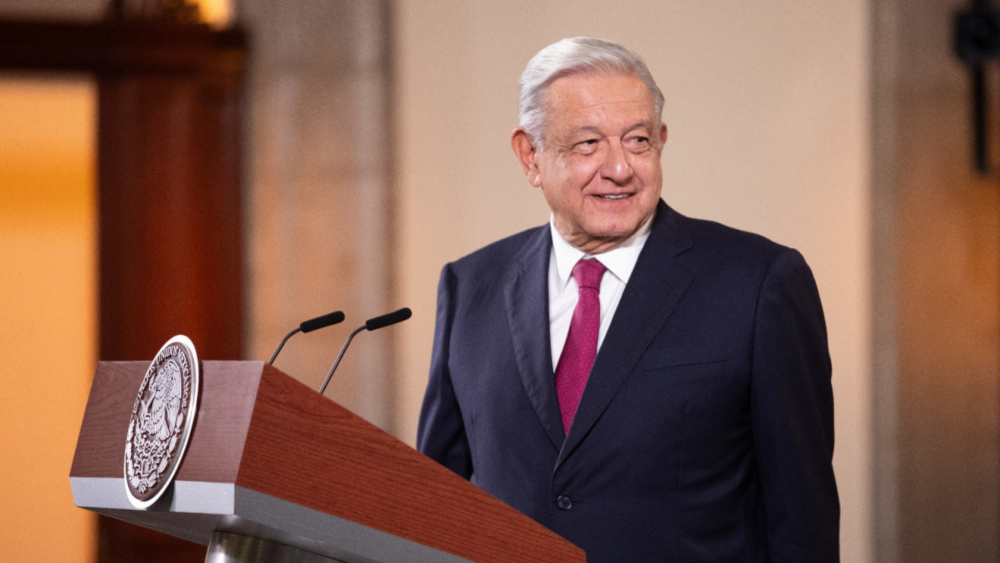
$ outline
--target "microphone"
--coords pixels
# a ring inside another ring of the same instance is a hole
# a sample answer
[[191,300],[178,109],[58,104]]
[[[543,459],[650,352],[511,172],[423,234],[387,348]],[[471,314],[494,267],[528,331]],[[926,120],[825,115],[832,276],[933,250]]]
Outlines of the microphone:
[[299,332],[307,333],[316,330],[340,323],[345,320],[344,312],[337,311],[302,322],[298,327],[287,334],[282,340],[268,362],[268,364],[272,364],[287,341],[290,337]]
[[374,331],[403,321],[409,319],[412,315],[410,308],[403,308],[396,311],[373,318],[367,320],[363,326],[359,327],[351,333],[341,349],[338,356],[326,377],[318,392],[322,395],[324,393],[335,371],[339,365],[348,347],[355,336],[363,330]]

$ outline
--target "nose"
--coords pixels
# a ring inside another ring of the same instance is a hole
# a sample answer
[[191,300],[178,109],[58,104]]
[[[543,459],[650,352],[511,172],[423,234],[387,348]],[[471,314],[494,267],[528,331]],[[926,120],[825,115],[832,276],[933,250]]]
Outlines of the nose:
[[603,163],[600,172],[602,177],[619,185],[627,184],[632,178],[634,172],[628,160],[627,154],[620,140],[612,140],[608,145]]

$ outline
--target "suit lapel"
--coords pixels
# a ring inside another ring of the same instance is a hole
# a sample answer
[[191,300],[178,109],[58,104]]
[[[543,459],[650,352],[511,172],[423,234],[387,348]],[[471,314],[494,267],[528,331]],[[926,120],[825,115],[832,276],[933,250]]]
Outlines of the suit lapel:
[[515,274],[505,287],[505,302],[516,363],[525,390],[554,448],[557,452],[564,442],[562,425],[554,381],[549,331],[547,278],[551,245],[549,226],[540,227],[519,257]]
[[653,227],[624,292],[594,364],[573,423],[560,452],[557,467],[573,452],[595,424],[651,342],[673,311],[694,277],[679,265],[676,256],[691,247],[691,239],[683,223],[684,219],[661,201]]

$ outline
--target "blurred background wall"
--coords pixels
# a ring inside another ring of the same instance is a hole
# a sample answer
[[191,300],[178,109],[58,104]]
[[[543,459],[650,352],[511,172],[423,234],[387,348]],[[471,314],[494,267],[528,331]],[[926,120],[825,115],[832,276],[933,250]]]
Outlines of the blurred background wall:
[[[92,561],[95,553],[95,518],[73,507],[67,476],[97,354],[97,302],[96,125],[94,85],[88,76],[31,76],[0,74],[0,265],[0,365],[0,497],[5,508],[0,514],[0,541],[10,548],[10,561]],[[1,0],[0,15],[16,17],[92,17],[99,3],[68,0],[42,3]],[[60,542],[47,540],[53,530],[65,530]]]
[[[406,0],[373,2],[218,0],[201,4],[213,26],[242,25],[251,39],[244,112],[243,179],[244,358],[266,359],[285,331],[311,316],[342,308],[350,320],[340,327],[292,340],[276,364],[310,386],[320,382],[347,332],[366,318],[404,305],[414,309],[412,321],[357,341],[327,394],[412,445],[429,361],[438,273],[444,264],[499,238],[545,222],[549,214],[541,194],[527,184],[508,145],[516,121],[516,83],[524,64],[538,49],[565,36],[587,35],[615,39],[643,54],[664,92],[669,137],[663,156],[665,200],[682,213],[752,230],[802,251],[814,270],[826,311],[834,369],[837,443],[834,462],[841,493],[843,562],[915,561],[913,553],[897,550],[899,542],[934,537],[932,514],[944,501],[898,509],[900,495],[913,494],[928,481],[899,479],[899,458],[934,444],[934,438],[896,426],[896,300],[897,200],[891,196],[904,171],[942,150],[929,143],[917,152],[895,152],[909,138],[928,138],[944,128],[898,128],[903,117],[932,113],[947,89],[951,124],[964,119],[964,88],[946,44],[953,1],[904,17],[901,2],[693,1]],[[27,314],[0,300],[3,348],[24,347],[37,356],[74,341],[76,368],[32,368],[76,390],[59,411],[63,428],[30,441],[59,458],[18,497],[5,495],[0,530],[9,531],[39,490],[57,490],[59,509],[75,532],[75,543],[55,546],[67,560],[91,561],[90,519],[72,506],[65,477],[96,354],[94,316],[92,208],[50,208],[59,225],[81,226],[65,239],[64,250],[77,264],[57,290],[73,303],[78,331],[57,338],[17,329]],[[37,80],[4,74],[0,102],[0,154],[45,127]],[[107,1],[0,0],[0,18],[102,18]],[[61,178],[22,181],[29,161],[0,159],[0,190],[21,186],[17,201],[39,203],[35,185],[68,186]],[[34,211],[6,204],[0,192],[2,248],[26,248],[18,240],[42,240],[22,226]],[[43,80],[86,121],[94,103],[85,78]],[[4,402],[32,412],[48,400],[12,379],[21,371],[4,365]],[[963,390],[982,397],[973,431],[995,440],[994,383]],[[894,81],[901,68],[922,69],[929,51],[948,76],[919,98],[920,76]],[[18,459],[29,445],[0,436],[0,482],[26,471]],[[948,138],[955,167],[967,165],[963,121]],[[55,302],[55,288],[27,283],[18,270],[16,283],[36,288],[20,302]],[[25,119],[4,118],[14,99],[28,99],[34,113]],[[26,545],[44,536],[46,524],[3,540]],[[30,157],[44,168],[68,162],[62,153],[50,151]],[[905,519],[928,521],[929,531],[895,536]],[[74,201],[93,199],[93,182],[82,173]],[[93,160],[93,141],[78,134],[75,150]],[[49,265],[46,253],[26,252],[29,269]],[[969,513],[989,527],[1000,501],[989,510]],[[21,433],[22,424],[4,420],[0,432]],[[963,544],[972,548],[992,534],[988,529]],[[28,551],[18,561],[52,560]],[[936,29],[933,42],[924,41],[926,29]],[[916,314],[909,325],[930,322]],[[934,185],[950,183],[940,174]]]

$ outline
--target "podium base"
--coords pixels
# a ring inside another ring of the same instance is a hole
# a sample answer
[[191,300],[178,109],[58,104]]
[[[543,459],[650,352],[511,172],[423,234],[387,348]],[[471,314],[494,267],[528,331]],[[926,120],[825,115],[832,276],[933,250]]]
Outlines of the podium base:
[[209,543],[205,563],[343,563],[342,561],[309,552],[290,546],[255,537],[223,532],[214,532]]

